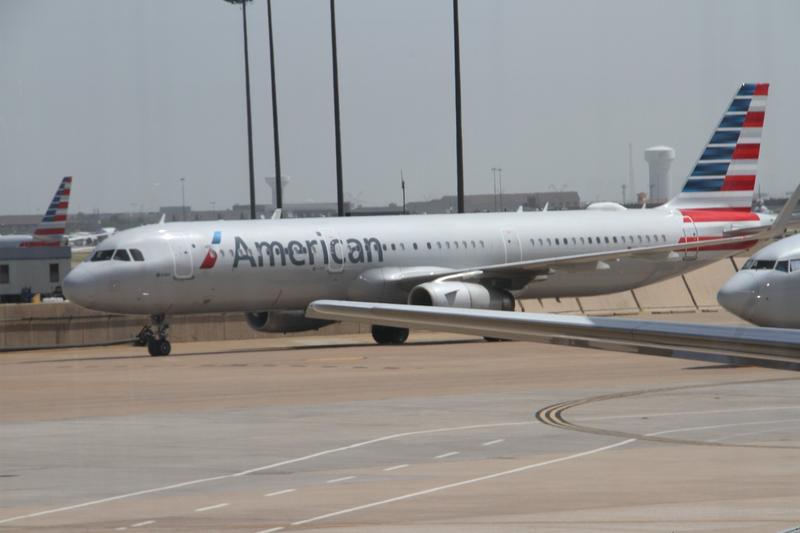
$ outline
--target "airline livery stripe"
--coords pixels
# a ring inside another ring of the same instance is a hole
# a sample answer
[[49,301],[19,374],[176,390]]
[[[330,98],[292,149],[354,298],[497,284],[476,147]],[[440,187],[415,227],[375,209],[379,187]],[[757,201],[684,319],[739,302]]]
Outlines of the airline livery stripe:
[[[714,208],[682,209],[681,211],[685,217],[689,218],[696,223],[711,222],[727,222],[756,221],[761,220],[757,214],[750,211],[750,206],[739,208],[722,208],[718,209]],[[690,221],[685,218],[684,221]]]
[[34,235],[49,235],[64,234],[64,227],[58,228],[40,228],[35,230]]
[[700,179],[696,180],[692,179],[688,180],[683,188],[683,192],[696,192],[717,191],[721,190],[724,180],[723,178],[717,178],[713,179]]
[[733,151],[732,155],[732,159],[736,159],[755,160],[759,158],[760,148],[760,144],[738,144]]
[[735,98],[732,102],[730,108],[729,106],[728,112],[738,112],[747,111],[749,108],[751,100],[750,98]]
[[740,132],[738,131],[733,131],[727,130],[725,131],[715,131],[709,144],[733,144],[737,142],[739,138]]
[[759,83],[757,84],[749,83],[747,84],[743,84],[739,90],[736,96],[764,96],[768,95],[769,85],[768,83]]
[[765,112],[763,111],[751,111],[746,114],[743,124],[742,123],[743,127],[763,127]]
[[709,147],[705,150],[701,156],[700,160],[730,160],[734,152],[734,147],[733,146],[729,147]]
[[691,175],[692,176],[724,176],[727,172],[729,163],[698,163],[695,167]]
[[740,114],[735,114],[733,115],[729,114],[725,115],[719,125],[720,128],[742,128],[745,122],[746,115]]
[[756,178],[756,175],[736,175],[732,176],[726,176],[721,189],[723,191],[750,191],[754,190]]

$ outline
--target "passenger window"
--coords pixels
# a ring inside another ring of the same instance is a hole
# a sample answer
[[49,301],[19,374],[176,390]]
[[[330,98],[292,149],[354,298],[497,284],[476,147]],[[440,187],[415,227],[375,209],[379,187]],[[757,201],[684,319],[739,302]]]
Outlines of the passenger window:
[[648,235],[646,235],[646,240],[649,244],[651,241],[650,236]]
[[404,251],[405,249],[405,247],[404,243],[400,243],[400,249]]
[[140,250],[136,249],[131,249],[130,251],[130,255],[131,255],[134,261],[144,261],[144,258]]
[[535,247],[535,242],[533,238],[531,238],[530,241],[532,247]]
[[413,249],[416,250],[418,249],[418,245],[415,241],[413,244]]
[[788,272],[789,267],[788,262],[789,261],[778,261],[775,266],[775,270],[783,272]]
[[427,242],[427,247],[429,250],[432,249],[432,245],[431,242]]
[[476,248],[476,243],[473,239],[473,241],[471,241],[472,248]]
[[451,242],[447,241],[444,243],[446,244],[446,248],[449,249],[450,249],[451,245],[450,247],[450,243]]
[[604,239],[606,244],[610,243],[609,242],[609,238],[606,236]]
[[437,247],[440,249],[442,249],[442,245],[440,241],[437,241]]
[[616,236],[612,237],[614,243],[616,244],[618,241]]
[[794,259],[790,261],[791,265],[791,271],[793,272],[800,271],[800,259]]
[[552,245],[552,242],[550,238],[547,238],[547,245],[550,246]]
[[560,238],[555,238],[554,241],[556,246],[558,246],[560,244],[559,239]]
[[592,237],[588,237],[588,244],[593,244],[592,239]]
[[113,257],[114,260],[123,261],[130,261],[130,257],[126,249],[117,249]]
[[91,262],[104,261],[112,260],[111,259],[114,253],[114,250],[100,250],[95,252],[91,258]]
[[454,241],[454,245],[457,250],[459,247],[459,243],[458,241]]
[[597,244],[601,244],[602,241],[600,237],[598,235],[596,238],[596,242]]
[[[384,244],[386,243],[382,244],[382,247],[383,251],[388,251],[388,248],[386,244]],[[232,252],[231,253],[232,255]]]
[[577,244],[577,240],[574,236],[572,239],[572,243],[575,244]]
[[468,245],[466,240],[462,241],[463,248],[468,248]]
[[543,246],[544,244],[544,242],[542,238],[539,238],[538,241],[540,246]]
[[483,240],[480,240],[479,243],[481,248],[484,248],[485,246],[485,244]]
[[582,245],[585,244],[585,240],[584,237],[581,237],[580,240],[580,242]]

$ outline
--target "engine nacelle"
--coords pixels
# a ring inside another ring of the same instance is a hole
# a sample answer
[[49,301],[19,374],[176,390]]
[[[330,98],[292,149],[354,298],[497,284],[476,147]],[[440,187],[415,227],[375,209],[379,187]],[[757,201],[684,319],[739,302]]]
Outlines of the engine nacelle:
[[515,302],[512,294],[503,290],[488,288],[477,283],[451,282],[429,282],[416,286],[409,294],[408,303],[412,305],[419,305],[496,310],[515,310]]
[[251,312],[245,313],[245,318],[249,327],[257,331],[267,333],[282,333],[315,330],[332,323],[334,321],[306,318],[303,310],[291,311]]

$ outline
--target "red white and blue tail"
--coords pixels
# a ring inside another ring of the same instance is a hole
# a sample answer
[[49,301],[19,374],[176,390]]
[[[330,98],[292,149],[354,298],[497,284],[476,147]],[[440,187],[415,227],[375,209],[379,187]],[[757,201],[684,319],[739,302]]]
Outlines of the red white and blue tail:
[[717,211],[722,213],[741,212],[750,213],[755,185],[769,83],[746,83],[741,86],[697,162],[679,194],[668,203],[667,207],[693,211],[705,211],[706,217]]
[[65,233],[68,207],[72,181],[72,177],[64,177],[42,219],[34,231],[32,240],[21,244],[24,246],[57,246],[61,244]]

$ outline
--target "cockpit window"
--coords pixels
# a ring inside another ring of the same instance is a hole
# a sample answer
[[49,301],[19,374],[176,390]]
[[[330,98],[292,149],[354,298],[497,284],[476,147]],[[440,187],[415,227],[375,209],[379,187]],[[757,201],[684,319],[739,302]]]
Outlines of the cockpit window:
[[752,269],[759,270],[770,270],[774,269],[776,261],[772,260],[757,260],[752,267]]
[[114,250],[98,250],[93,254],[91,258],[91,262],[104,261],[112,260],[111,259],[114,253]]
[[788,261],[784,260],[785,261],[779,261],[776,263],[775,270],[784,272],[788,272],[789,270],[789,266]]
[[137,249],[130,249],[130,253],[134,261],[144,261],[144,259],[143,255],[141,251]]
[[754,261],[752,258],[746,261],[742,267],[742,270],[746,270],[752,268]]
[[125,249],[118,249],[115,253],[113,258],[114,260],[125,261],[130,261],[130,257],[128,253]]

